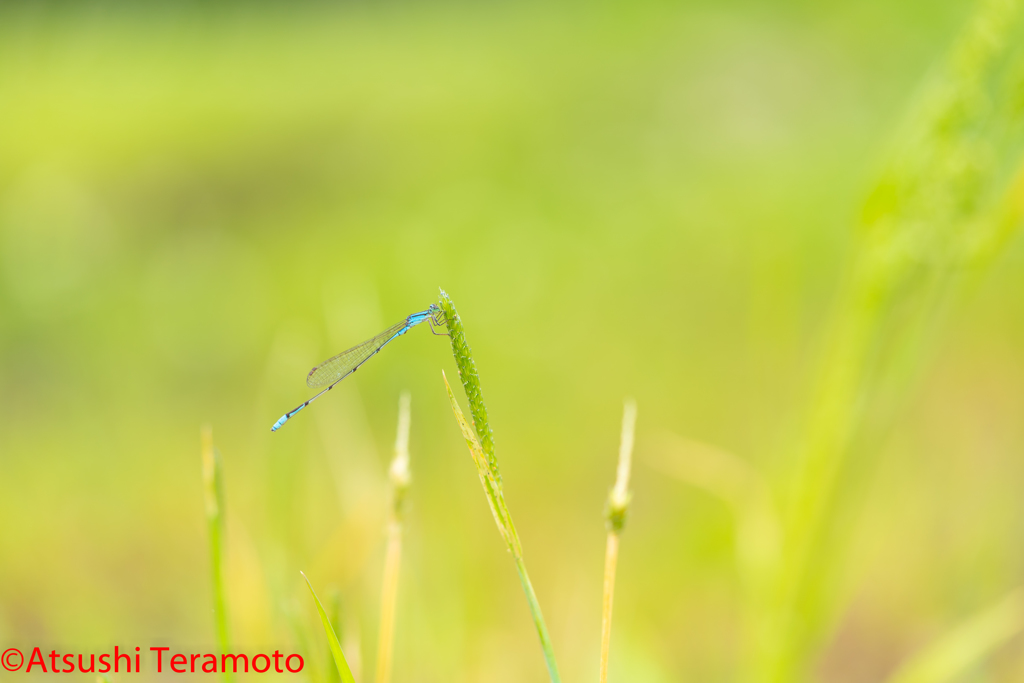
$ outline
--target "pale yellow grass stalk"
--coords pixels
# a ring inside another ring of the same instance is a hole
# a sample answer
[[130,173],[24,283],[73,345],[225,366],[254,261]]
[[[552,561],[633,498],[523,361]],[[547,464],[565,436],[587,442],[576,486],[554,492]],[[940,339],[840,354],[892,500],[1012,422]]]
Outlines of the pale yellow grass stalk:
[[624,408],[616,483],[608,496],[607,511],[607,526],[608,530],[606,548],[602,611],[602,634],[599,683],[607,683],[607,678],[615,578],[619,545],[619,536],[623,527],[630,498],[629,483],[635,429],[636,405],[633,400],[627,398]]
[[410,480],[408,442],[410,415],[410,397],[407,392],[400,396],[398,425],[394,456],[389,472],[392,490],[392,502],[388,527],[388,536],[383,577],[376,677],[376,683],[389,683],[391,671],[394,625],[402,544],[402,505]]

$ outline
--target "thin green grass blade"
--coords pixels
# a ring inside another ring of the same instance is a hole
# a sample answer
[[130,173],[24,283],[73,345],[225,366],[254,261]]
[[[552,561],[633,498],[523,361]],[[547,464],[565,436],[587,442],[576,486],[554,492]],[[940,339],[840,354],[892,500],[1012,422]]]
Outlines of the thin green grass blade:
[[308,578],[304,573],[300,572],[305,580],[313,598],[330,645],[331,651],[342,683],[355,683],[355,680],[344,655],[337,637],[328,617]]
[[[327,683],[338,680],[332,656],[328,657],[321,657],[321,650],[311,642],[311,628],[301,612],[297,600],[288,600],[282,606],[283,611],[286,618],[298,652],[307,653],[308,660],[304,670],[308,669],[307,675],[310,683]],[[336,619],[331,623],[337,623]]]
[[[328,593],[328,600],[330,612],[329,618],[332,624],[338,624],[336,633],[339,641],[344,634],[341,625],[341,597],[340,592],[336,587],[332,587]],[[339,683],[339,679],[336,667],[325,666],[327,673],[325,679],[327,683]]]
[[[223,468],[220,454],[213,445],[212,428],[207,424],[201,431],[201,456],[205,506],[208,528],[215,625],[218,646],[222,655],[231,652],[228,622],[229,620],[224,576],[225,534],[225,505]],[[232,673],[225,670],[222,675],[224,683],[232,683],[234,677]]]
[[1018,589],[913,655],[888,679],[887,683],[951,683],[958,680],[980,664],[1024,629],[1024,589]]

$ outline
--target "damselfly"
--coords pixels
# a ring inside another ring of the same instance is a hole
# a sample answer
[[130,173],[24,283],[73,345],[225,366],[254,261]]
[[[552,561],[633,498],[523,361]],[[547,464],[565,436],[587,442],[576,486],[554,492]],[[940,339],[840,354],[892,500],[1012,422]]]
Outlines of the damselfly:
[[336,385],[340,381],[352,373],[394,339],[406,333],[413,327],[425,321],[432,327],[445,325],[444,312],[434,303],[427,309],[410,315],[403,320],[393,325],[374,337],[334,356],[315,367],[307,374],[306,383],[311,388],[327,387],[314,396],[283,416],[272,426],[271,431],[276,431],[293,416]]

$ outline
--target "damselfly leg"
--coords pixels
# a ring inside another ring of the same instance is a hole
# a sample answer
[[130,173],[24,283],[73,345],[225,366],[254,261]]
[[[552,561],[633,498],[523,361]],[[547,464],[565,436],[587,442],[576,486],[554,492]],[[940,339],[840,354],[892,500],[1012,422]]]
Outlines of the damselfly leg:
[[433,334],[440,336],[450,336],[448,332],[438,332],[435,330],[435,326],[440,327],[447,327],[447,319],[444,311],[438,308],[427,320]]

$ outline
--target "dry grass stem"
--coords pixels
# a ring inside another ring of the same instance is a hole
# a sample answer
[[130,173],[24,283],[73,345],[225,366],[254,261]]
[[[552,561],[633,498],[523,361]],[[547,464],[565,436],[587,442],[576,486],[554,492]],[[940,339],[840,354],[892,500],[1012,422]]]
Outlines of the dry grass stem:
[[404,392],[400,398],[395,454],[389,470],[392,492],[392,502],[387,532],[388,537],[383,576],[376,676],[377,683],[388,683],[390,679],[392,659],[394,626],[402,543],[402,505],[410,480],[408,443],[410,420],[410,395]]
[[608,665],[615,581],[619,544],[619,535],[623,527],[630,499],[629,482],[634,441],[636,414],[636,403],[631,399],[627,399],[624,407],[616,481],[609,495],[606,514],[608,530],[606,548],[602,608],[602,633],[599,677],[600,683],[606,683]]

